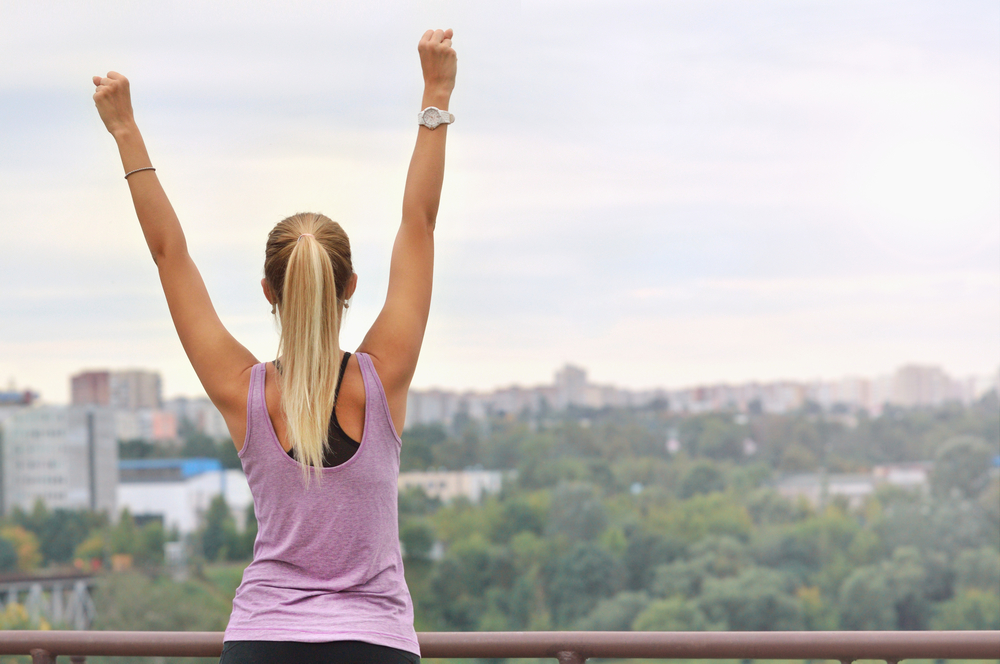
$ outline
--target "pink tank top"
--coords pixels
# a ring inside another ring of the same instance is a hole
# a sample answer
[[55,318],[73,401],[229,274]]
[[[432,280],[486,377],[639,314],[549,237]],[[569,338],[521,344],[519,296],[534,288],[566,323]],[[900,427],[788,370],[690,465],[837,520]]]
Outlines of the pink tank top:
[[252,494],[259,528],[251,561],[235,594],[232,613],[224,637],[226,641],[251,640],[315,642],[354,640],[387,646],[419,654],[419,646],[413,626],[413,606],[404,577],[398,534],[397,489],[401,441],[392,423],[384,390],[368,354],[356,353],[365,386],[365,422],[359,450],[342,465],[324,469],[305,487],[300,464],[284,452],[271,425],[265,399],[266,364],[253,366],[248,397],[247,436],[239,454]]

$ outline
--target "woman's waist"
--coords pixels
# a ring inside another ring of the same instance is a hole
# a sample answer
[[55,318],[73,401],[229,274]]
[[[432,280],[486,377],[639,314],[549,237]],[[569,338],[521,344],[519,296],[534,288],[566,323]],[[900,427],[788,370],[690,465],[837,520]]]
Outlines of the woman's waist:
[[280,585],[245,578],[236,593],[233,603],[232,624],[248,628],[256,626],[272,628],[284,625],[290,629],[311,629],[336,625],[342,629],[362,629],[387,630],[394,632],[412,630],[413,614],[412,601],[404,581],[390,584],[386,587],[356,587],[334,590],[321,584],[308,588]]
[[344,594],[348,596],[395,595],[400,587],[406,589],[401,558],[397,550],[394,555],[384,556],[370,550],[359,549],[349,551],[353,556],[337,555],[345,552],[333,552],[327,557],[303,556],[292,558],[263,555],[258,549],[254,559],[244,571],[242,582],[236,593],[251,588],[259,588],[271,593],[297,595],[324,594]]

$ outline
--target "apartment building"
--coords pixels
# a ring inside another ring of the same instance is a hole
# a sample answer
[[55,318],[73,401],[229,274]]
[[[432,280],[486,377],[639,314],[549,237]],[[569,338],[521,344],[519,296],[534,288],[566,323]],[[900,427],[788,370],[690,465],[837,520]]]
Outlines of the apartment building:
[[19,409],[0,419],[0,512],[7,513],[16,505],[28,511],[39,498],[50,508],[106,510],[112,515],[116,514],[117,454],[114,413],[110,408],[98,406],[38,406]]

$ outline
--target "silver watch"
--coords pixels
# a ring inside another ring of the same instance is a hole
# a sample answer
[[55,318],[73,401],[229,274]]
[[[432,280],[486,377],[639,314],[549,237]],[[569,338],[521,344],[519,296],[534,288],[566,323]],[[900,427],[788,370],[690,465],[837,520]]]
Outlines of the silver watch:
[[429,129],[433,130],[438,126],[442,124],[449,124],[455,122],[455,116],[448,111],[444,111],[432,106],[426,108],[418,113],[418,124],[425,126]]

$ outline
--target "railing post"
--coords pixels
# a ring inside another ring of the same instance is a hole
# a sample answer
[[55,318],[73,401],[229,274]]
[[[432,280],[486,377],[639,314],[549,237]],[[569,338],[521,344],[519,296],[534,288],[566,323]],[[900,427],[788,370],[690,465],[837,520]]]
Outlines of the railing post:
[[557,658],[560,664],[585,664],[586,658],[574,651],[561,651],[557,653]]
[[32,658],[32,664],[55,664],[56,658],[50,654],[47,650],[41,649],[33,649],[29,652]]

